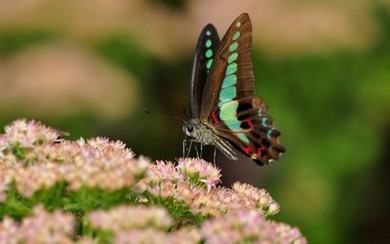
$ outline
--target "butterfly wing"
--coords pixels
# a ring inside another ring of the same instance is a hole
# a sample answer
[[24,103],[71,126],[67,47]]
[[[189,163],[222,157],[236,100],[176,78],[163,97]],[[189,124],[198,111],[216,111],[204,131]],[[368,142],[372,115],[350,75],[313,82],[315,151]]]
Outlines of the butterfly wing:
[[200,114],[200,107],[202,96],[203,91],[209,72],[210,72],[215,54],[220,42],[218,34],[215,28],[212,24],[207,24],[203,29],[198,39],[197,45],[195,51],[194,57],[192,74],[191,81],[191,91],[190,98],[191,106],[190,104],[192,118],[199,118]]
[[272,161],[279,158],[281,153],[285,151],[284,147],[280,145],[278,138],[281,133],[272,126],[272,120],[268,114],[266,106],[261,99],[254,95],[254,83],[255,83],[251,58],[252,26],[248,14],[244,13],[237,18],[229,28],[222,40],[215,56],[213,65],[204,88],[202,97],[200,117],[203,123],[210,125],[216,132],[219,136],[223,137],[232,143],[232,145],[246,155],[250,157],[257,163],[261,165]]

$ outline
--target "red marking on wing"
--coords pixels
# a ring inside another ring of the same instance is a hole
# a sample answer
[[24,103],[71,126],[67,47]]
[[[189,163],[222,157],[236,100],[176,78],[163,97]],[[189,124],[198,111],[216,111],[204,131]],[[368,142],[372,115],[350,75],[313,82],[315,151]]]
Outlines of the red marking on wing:
[[247,146],[248,147],[242,147],[242,150],[248,155],[252,154],[253,151],[251,147]]
[[257,149],[257,155],[260,157],[262,157],[265,152],[266,154],[267,150],[265,147],[261,147]]
[[246,122],[250,130],[251,129],[253,128],[253,123],[251,119],[247,119]]
[[216,124],[220,124],[220,121],[217,115],[216,116],[216,111],[214,111],[211,113],[211,117],[214,123]]

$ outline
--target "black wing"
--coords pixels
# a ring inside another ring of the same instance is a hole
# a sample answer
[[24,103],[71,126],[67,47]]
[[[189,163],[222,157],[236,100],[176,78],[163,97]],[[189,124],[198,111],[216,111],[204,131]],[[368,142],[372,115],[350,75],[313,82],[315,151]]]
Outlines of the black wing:
[[197,45],[195,51],[193,62],[193,67],[191,81],[190,107],[191,111],[191,118],[199,118],[200,114],[200,105],[202,100],[202,96],[205,84],[210,70],[212,66],[214,57],[220,43],[219,37],[215,27],[211,24],[207,24],[203,29],[198,39]]

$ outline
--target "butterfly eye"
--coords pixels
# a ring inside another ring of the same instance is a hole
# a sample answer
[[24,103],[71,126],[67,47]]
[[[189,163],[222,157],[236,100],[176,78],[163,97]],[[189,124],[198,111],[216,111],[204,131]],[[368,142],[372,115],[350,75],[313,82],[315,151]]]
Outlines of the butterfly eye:
[[187,127],[186,128],[189,133],[191,133],[193,130],[193,126],[191,124],[187,124]]

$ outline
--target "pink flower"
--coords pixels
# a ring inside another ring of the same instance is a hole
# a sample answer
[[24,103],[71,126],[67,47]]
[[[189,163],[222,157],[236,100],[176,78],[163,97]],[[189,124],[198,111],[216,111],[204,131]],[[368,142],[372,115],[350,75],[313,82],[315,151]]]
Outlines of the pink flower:
[[232,188],[236,193],[242,197],[247,198],[249,202],[250,201],[254,203],[257,208],[263,209],[265,210],[267,214],[273,215],[279,212],[279,204],[275,202],[269,194],[265,189],[259,189],[255,187],[248,184],[237,182],[233,184]]
[[120,206],[107,211],[99,210],[92,212],[89,217],[91,224],[94,228],[99,228],[109,230],[111,230],[115,233],[119,233],[128,230],[134,229],[151,228],[151,227],[164,230],[169,228],[172,224],[172,220],[167,211],[163,208],[154,207],[132,206]]
[[43,207],[39,206],[35,208],[32,216],[25,217],[19,225],[13,220],[5,217],[0,224],[0,243],[68,243],[72,243],[72,237],[74,229],[74,219],[72,215],[61,211],[56,211],[53,213],[48,213]]
[[136,244],[141,243],[160,244],[184,244],[199,243],[201,240],[201,235],[197,229],[187,228],[181,228],[180,230],[173,232],[168,233],[158,230],[153,229],[139,230],[133,230],[126,232],[122,232],[116,235],[115,243],[122,244],[132,243]]
[[238,243],[242,242],[269,243],[306,243],[305,239],[298,230],[287,225],[266,220],[262,214],[254,210],[240,210],[240,211],[228,213],[224,216],[218,217],[207,221],[202,224],[201,232],[204,238],[206,243]]
[[207,189],[209,189],[216,186],[220,181],[221,174],[219,169],[215,167],[211,164],[201,159],[191,158],[180,158],[177,168],[180,173],[188,180],[195,183],[200,183],[206,185]]
[[[213,243],[259,242],[266,243],[306,243],[299,230],[285,224],[268,221],[265,217],[279,212],[279,206],[265,189],[259,189],[251,185],[237,182],[230,188],[219,186],[220,178],[220,170],[201,159],[180,159],[176,166],[171,162],[158,161],[152,164],[147,157],[134,158],[134,153],[119,141],[111,141],[105,138],[97,138],[88,140],[80,139],[76,141],[58,141],[59,133],[36,122],[20,120],[7,127],[6,133],[0,136],[0,201],[7,201],[6,193],[10,183],[14,181],[19,194],[28,198],[41,189],[49,188],[60,182],[67,181],[68,191],[77,191],[82,187],[98,188],[104,191],[113,191],[127,189],[132,193],[139,192],[138,204],[147,203],[148,199],[144,192],[167,204],[170,211],[175,211],[175,205],[185,205],[197,217],[209,218],[199,227],[190,228],[191,220],[174,219],[168,213],[166,208],[154,206],[117,206],[107,210],[98,210],[88,213],[84,219],[94,231],[106,231],[114,233],[114,241],[118,243],[198,243],[202,241]],[[74,236],[74,215],[60,211],[49,213],[42,207],[38,205],[32,215],[24,218],[18,223],[6,217],[0,223],[0,243],[72,243]],[[93,243],[100,240],[89,237],[80,237],[79,243]]]
[[[8,145],[20,144],[21,147],[31,147],[38,144],[47,144],[52,143],[59,139],[60,136],[65,133],[46,127],[39,123],[34,121],[27,121],[24,119],[14,121],[11,125],[5,127],[5,134],[6,140]],[[4,138],[3,141],[4,144]]]

